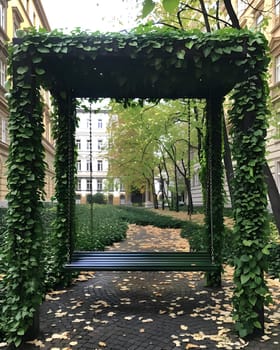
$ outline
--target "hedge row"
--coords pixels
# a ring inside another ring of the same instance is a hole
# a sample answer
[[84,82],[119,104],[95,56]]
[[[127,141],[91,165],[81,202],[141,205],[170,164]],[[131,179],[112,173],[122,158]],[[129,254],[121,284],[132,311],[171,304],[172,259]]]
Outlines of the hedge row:
[[[192,250],[196,251],[203,250],[207,250],[207,242],[204,227],[192,221],[182,221],[169,216],[159,215],[148,209],[132,207],[103,205],[93,205],[93,216],[91,221],[91,210],[89,205],[76,205],[76,229],[75,246],[77,250],[102,250],[107,246],[126,238],[127,225],[130,223],[141,225],[151,225],[163,228],[182,228],[181,236],[189,240]],[[53,275],[54,247],[55,238],[52,228],[52,223],[56,214],[55,206],[46,206],[43,211],[43,219],[45,231],[43,244],[44,250],[42,261],[42,265],[44,266],[45,282],[46,289],[53,287],[58,282],[56,276]],[[276,241],[274,237],[269,258],[269,271],[272,277],[280,278],[280,244]],[[234,247],[232,233],[231,229],[226,229],[224,243],[223,254],[223,262],[231,264],[234,254]],[[6,209],[0,208],[0,274],[5,272],[3,257],[3,252],[5,237],[5,221]]]

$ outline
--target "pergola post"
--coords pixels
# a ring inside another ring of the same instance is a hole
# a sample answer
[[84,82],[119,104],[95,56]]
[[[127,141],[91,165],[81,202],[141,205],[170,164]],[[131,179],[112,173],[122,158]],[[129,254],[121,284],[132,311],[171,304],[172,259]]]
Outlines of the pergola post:
[[[27,338],[33,338],[39,333],[39,309],[42,299],[42,281],[43,269],[41,264],[43,231],[41,217],[44,183],[44,150],[42,144],[43,125],[42,106],[40,99],[40,91],[34,70],[26,56],[20,63],[16,62],[13,67],[13,87],[9,101],[10,114],[9,123],[9,130],[10,144],[8,162],[8,176],[7,180],[9,192],[7,198],[8,202],[7,229],[6,265],[7,269],[4,280],[4,293],[6,300],[5,307],[2,312],[2,316],[6,321],[4,325],[14,339],[18,336],[19,332]],[[19,314],[24,316],[19,320],[16,330],[13,322]]]
[[[56,143],[56,155],[55,159],[56,181],[56,188],[57,210],[56,222],[55,226],[57,242],[57,264],[58,270],[60,272],[66,261],[69,260],[73,250],[73,244],[75,225],[75,163],[76,161],[75,146],[76,111],[74,99],[72,97],[71,93],[66,93],[62,95],[56,95],[57,107],[58,105],[56,119],[54,123],[54,136]],[[64,129],[63,133],[59,132]]]
[[224,226],[223,221],[223,209],[224,205],[223,190],[223,176],[222,153],[222,144],[223,122],[222,106],[223,98],[219,96],[212,96],[207,98],[206,107],[206,137],[205,144],[206,166],[206,208],[205,212],[206,234],[207,245],[209,248],[209,253],[212,258],[212,262],[220,265],[220,270],[216,272],[207,272],[206,276],[207,286],[212,287],[221,287],[222,259],[223,235]]
[[[263,169],[265,162],[265,142],[267,126],[267,121],[266,92],[267,86],[262,75],[255,74],[237,86],[233,96],[239,104],[235,103],[230,113],[233,132],[233,154],[236,162],[234,188],[234,210],[235,220],[234,235],[235,245],[234,258],[235,270],[234,274],[235,290],[233,299],[236,327],[239,331],[241,336],[264,334],[264,304],[269,293],[264,277],[264,273],[267,269],[268,241],[269,232],[267,214],[267,191]],[[254,314],[257,319],[246,334],[243,330]]]

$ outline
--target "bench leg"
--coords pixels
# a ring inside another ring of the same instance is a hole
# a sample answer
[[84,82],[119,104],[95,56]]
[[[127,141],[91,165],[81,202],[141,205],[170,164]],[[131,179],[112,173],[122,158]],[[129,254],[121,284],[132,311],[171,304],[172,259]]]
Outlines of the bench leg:
[[206,272],[206,286],[212,288],[220,288],[222,284],[221,271],[216,271],[214,272]]
[[31,326],[29,328],[24,336],[24,341],[32,340],[37,338],[39,336],[40,330],[40,316],[39,307],[35,312],[33,317],[33,321]]

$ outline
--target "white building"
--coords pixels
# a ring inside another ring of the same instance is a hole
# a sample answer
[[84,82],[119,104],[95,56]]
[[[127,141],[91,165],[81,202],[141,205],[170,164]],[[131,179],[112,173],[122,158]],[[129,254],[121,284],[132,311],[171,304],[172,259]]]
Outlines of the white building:
[[109,166],[107,156],[106,158],[108,136],[107,129],[109,118],[109,110],[103,107],[99,108],[95,103],[89,106],[87,111],[84,109],[77,109],[77,115],[79,120],[79,124],[76,130],[77,162],[77,185],[76,190],[77,200],[82,203],[86,203],[91,196],[97,193],[101,193],[105,195],[108,203],[113,204],[125,204],[125,193],[118,179],[110,179],[107,175]]

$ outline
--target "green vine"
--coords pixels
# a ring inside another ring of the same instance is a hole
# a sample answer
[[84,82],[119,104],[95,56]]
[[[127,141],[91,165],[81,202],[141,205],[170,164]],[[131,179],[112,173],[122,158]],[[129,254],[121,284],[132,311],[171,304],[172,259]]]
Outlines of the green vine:
[[[245,337],[253,333],[262,333],[264,328],[263,309],[264,305],[270,301],[269,292],[264,279],[264,274],[267,270],[267,257],[269,253],[269,232],[267,214],[267,207],[266,188],[264,180],[263,166],[265,162],[265,143],[268,111],[266,102],[268,94],[267,78],[265,74],[268,63],[268,57],[265,50],[262,55],[254,56],[254,60],[248,61],[246,69],[250,71],[250,78],[237,85],[232,96],[235,102],[230,114],[234,141],[233,148],[233,154],[236,161],[235,176],[234,204],[235,226],[234,230],[236,245],[236,255],[234,259],[235,271],[234,275],[235,289],[233,301],[234,311],[234,318],[236,322],[236,327],[241,337]],[[255,50],[254,45],[248,48],[249,52]],[[263,40],[264,50],[268,48],[265,40]]]
[[[266,124],[266,100],[268,92],[265,77],[267,65],[267,44],[262,34],[244,30],[225,29],[212,33],[190,32],[152,28],[150,32],[136,31],[127,34],[113,33],[106,34],[78,32],[67,35],[57,31],[47,33],[33,29],[21,33],[22,37],[15,40],[11,52],[9,72],[13,79],[13,85],[9,100],[10,112],[10,144],[8,184],[9,188],[8,237],[5,254],[6,264],[6,276],[4,280],[5,300],[1,315],[1,320],[8,342],[18,346],[26,333],[42,300],[42,269],[40,262],[42,231],[40,212],[44,183],[44,155],[41,139],[43,130],[42,117],[42,105],[40,101],[40,85],[54,93],[57,116],[54,129],[57,151],[55,163],[57,176],[56,195],[58,202],[55,229],[57,233],[57,251],[55,275],[61,278],[61,269],[71,249],[66,243],[74,228],[74,174],[75,170],[74,135],[76,121],[73,100],[76,96],[71,86],[65,86],[65,81],[90,81],[88,66],[95,68],[98,61],[105,64],[104,69],[108,79],[103,82],[102,74],[91,70],[97,79],[96,90],[103,85],[110,89],[111,97],[132,97],[139,92],[138,83],[143,80],[142,73],[137,73],[138,58],[145,63],[142,67],[151,73],[145,75],[145,87],[155,86],[163,96],[178,97],[183,92],[191,97],[209,97],[211,91],[218,89],[221,97],[235,86],[233,98],[236,102],[231,112],[231,121],[233,126],[234,152],[237,164],[235,194],[235,235],[238,254],[235,258],[235,288],[234,302],[236,325],[240,335],[245,336],[263,328],[261,316],[264,302],[268,301],[268,292],[263,275],[267,268],[268,241],[266,227],[266,193],[262,170],[264,159]],[[106,70],[106,63],[111,56],[127,57],[131,64],[118,71]],[[222,193],[214,191],[215,215],[222,216]],[[219,232],[223,225],[222,221],[217,219],[215,231]],[[161,77],[167,72],[178,72],[170,75],[164,81]],[[58,71],[64,67],[68,69],[62,78]],[[216,163],[221,182],[220,163]],[[181,91],[170,91],[172,85]],[[95,89],[90,86],[94,98]],[[218,80],[222,86],[214,85]],[[121,91],[123,96],[116,95]],[[214,244],[219,247],[220,241]]]
[[209,247],[209,252],[216,264],[220,264],[220,270],[214,273],[210,272],[206,274],[207,282],[207,286],[217,287],[221,286],[222,260],[222,254],[224,235],[223,210],[224,206],[223,166],[222,161],[223,120],[222,115],[222,97],[212,97],[207,100],[207,113],[206,117],[207,122],[205,142],[206,168],[206,190],[205,223],[207,242],[207,247]]
[[20,344],[22,336],[27,332],[32,323],[33,317],[42,301],[42,280],[43,270],[41,265],[42,237],[43,230],[41,220],[41,202],[44,198],[44,172],[45,168],[44,157],[44,151],[41,141],[43,131],[42,108],[39,89],[34,72],[36,65],[30,65],[26,56],[22,56],[21,66],[17,61],[11,62],[10,73],[16,73],[13,88],[9,100],[10,115],[9,124],[10,145],[8,163],[8,183],[9,193],[7,197],[9,207],[7,218],[7,242],[5,250],[6,274],[3,282],[4,294],[4,300],[1,316],[1,322],[9,343]]
[[75,104],[70,94],[62,92],[54,98],[53,126],[53,134],[56,145],[55,165],[56,173],[56,188],[57,210],[55,222],[53,226],[55,233],[55,261],[53,269],[53,275],[57,283],[64,284],[69,282],[70,277],[63,269],[65,262],[69,260],[71,252],[73,248],[71,240],[74,236],[75,224],[74,220],[75,214],[75,185],[76,163],[75,136],[75,130],[77,122],[76,115]]

